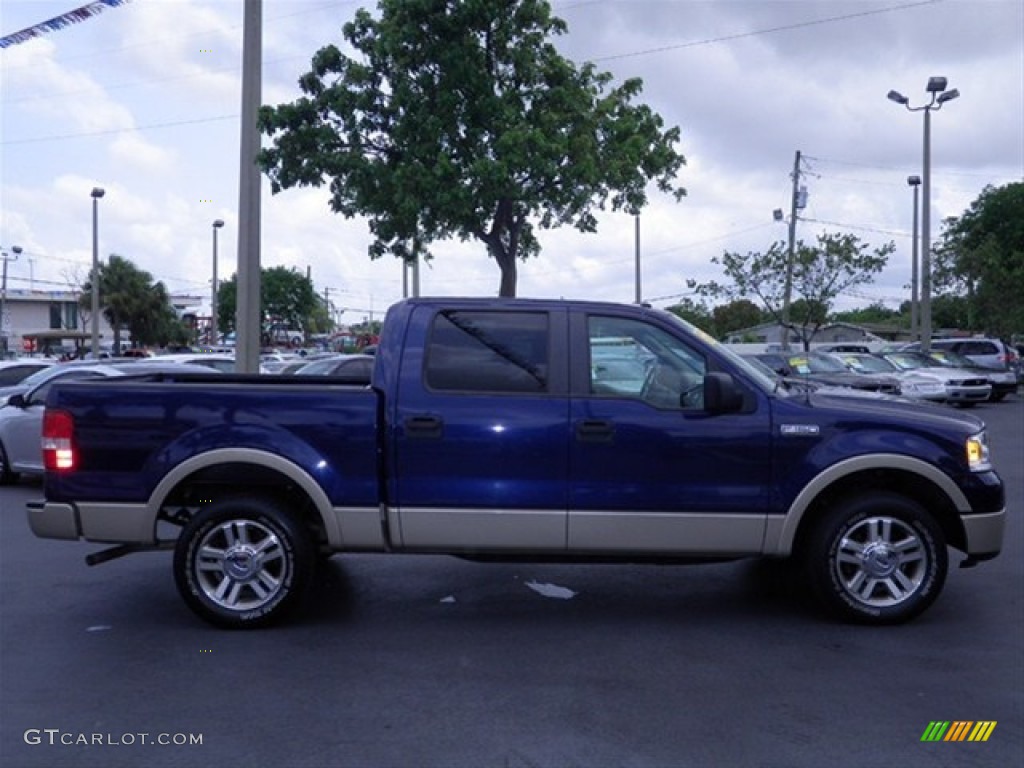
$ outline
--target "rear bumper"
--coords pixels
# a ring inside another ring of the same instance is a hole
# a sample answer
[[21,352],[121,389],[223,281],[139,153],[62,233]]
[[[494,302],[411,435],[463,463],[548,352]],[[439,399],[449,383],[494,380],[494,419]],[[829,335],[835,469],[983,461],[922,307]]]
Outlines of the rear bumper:
[[26,503],[29,526],[37,537],[70,540],[81,539],[98,542],[144,544],[155,543],[155,518],[144,504],[81,504],[33,500]]
[[29,525],[32,531],[37,537],[70,540],[78,540],[81,536],[77,512],[71,504],[60,504],[39,500],[27,501],[27,513]]

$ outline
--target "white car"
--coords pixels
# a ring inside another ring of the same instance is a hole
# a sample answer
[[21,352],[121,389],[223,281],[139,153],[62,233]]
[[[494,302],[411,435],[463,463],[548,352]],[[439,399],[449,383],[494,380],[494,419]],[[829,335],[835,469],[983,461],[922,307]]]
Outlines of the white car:
[[[138,360],[138,365],[148,365],[164,363],[173,363],[203,366],[225,373],[234,373],[236,369],[235,355],[231,354],[219,353],[180,353],[161,355]],[[271,373],[261,363],[259,373]]]
[[47,358],[16,358],[18,359],[4,360],[0,361],[0,387],[15,386],[28,376],[38,371],[52,366],[55,361]]
[[19,474],[38,475],[43,474],[43,465],[41,441],[42,421],[46,397],[55,382],[94,379],[145,373],[175,373],[179,372],[210,373],[208,369],[179,364],[143,366],[139,364],[117,365],[96,362],[87,364],[57,364],[25,380],[38,379],[24,390],[10,395],[0,410],[0,485],[6,485],[16,481]]
[[[972,371],[945,366],[927,355],[910,351],[889,352],[881,355],[900,370],[914,376],[906,378],[910,381],[921,382],[929,378],[943,387],[945,392],[944,402],[969,407],[977,403],[989,400],[992,390],[991,383],[985,375]],[[905,393],[901,382],[901,392]]]
[[910,370],[900,368],[884,356],[867,353],[833,353],[834,357],[841,361],[846,367],[855,372],[876,375],[893,375],[898,378],[901,396],[909,399],[943,403],[948,400],[947,381],[943,376],[932,373],[927,369]]

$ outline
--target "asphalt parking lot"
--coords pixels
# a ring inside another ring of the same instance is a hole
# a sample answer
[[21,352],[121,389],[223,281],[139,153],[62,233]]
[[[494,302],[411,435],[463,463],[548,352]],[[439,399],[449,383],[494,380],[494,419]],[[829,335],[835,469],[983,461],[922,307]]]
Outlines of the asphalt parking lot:
[[[0,490],[0,767],[40,766],[494,766],[520,768],[551,766],[1007,766],[1024,764],[1024,398],[974,408],[990,425],[994,461],[1008,488],[1009,514],[1004,554],[973,569],[957,570],[955,554],[944,594],[925,615],[907,626],[873,629],[830,623],[807,611],[770,564],[749,562],[685,567],[480,565],[434,556],[349,556],[335,558],[321,576],[309,611],[295,624],[267,631],[221,632],[199,622],[180,601],[172,581],[169,552],[137,555],[89,569],[82,560],[96,545],[35,539],[26,526],[23,503],[41,492],[31,482]],[[921,737],[933,721],[996,722],[986,742],[926,742]]]

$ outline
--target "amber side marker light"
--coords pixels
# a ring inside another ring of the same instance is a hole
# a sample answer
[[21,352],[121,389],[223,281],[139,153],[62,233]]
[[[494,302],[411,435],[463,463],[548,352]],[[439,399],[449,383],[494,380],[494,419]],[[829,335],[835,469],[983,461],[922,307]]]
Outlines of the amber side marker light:
[[75,469],[76,459],[73,444],[73,418],[67,411],[47,409],[44,413],[42,435],[42,448],[44,468],[48,471],[68,471]]

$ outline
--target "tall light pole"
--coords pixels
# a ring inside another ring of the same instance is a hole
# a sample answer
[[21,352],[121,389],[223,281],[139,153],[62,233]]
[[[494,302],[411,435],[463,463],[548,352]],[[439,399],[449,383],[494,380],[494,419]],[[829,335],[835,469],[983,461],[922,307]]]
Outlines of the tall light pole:
[[211,346],[216,346],[219,342],[218,301],[218,229],[224,226],[224,220],[218,219],[212,222],[212,274],[211,307],[211,324],[210,339]]
[[642,277],[641,266],[640,224],[640,216],[638,212],[634,217],[635,221],[635,303],[639,306],[642,302],[642,288],[641,281]]
[[913,189],[912,247],[912,271],[911,294],[911,341],[920,341],[919,314],[919,262],[918,239],[918,215],[920,176],[912,175],[907,178],[907,182]]
[[930,216],[930,190],[931,172],[930,145],[931,141],[930,124],[930,115],[933,110],[938,111],[944,103],[959,97],[959,91],[955,89],[947,90],[947,77],[934,76],[929,79],[925,91],[930,94],[930,102],[920,107],[910,107],[908,98],[895,90],[888,91],[887,97],[896,103],[904,105],[909,112],[924,111],[923,162],[923,205],[921,223],[921,300],[920,304],[921,348],[925,353],[929,352],[932,333],[931,303]]
[[104,188],[94,187],[91,192],[92,202],[92,264],[91,287],[91,350],[93,359],[99,359],[99,276],[98,267],[99,263],[98,252],[98,200],[104,196],[105,192]]
[[2,272],[2,283],[0,283],[0,359],[6,358],[9,350],[9,346],[8,335],[9,331],[6,314],[6,301],[7,283],[8,261],[16,261],[22,250],[21,246],[14,245],[10,250],[14,253],[13,257],[4,251],[0,251],[0,255],[3,261]]

